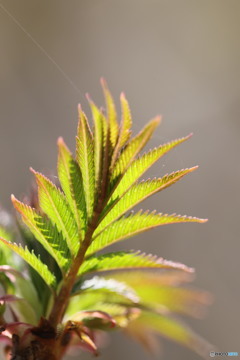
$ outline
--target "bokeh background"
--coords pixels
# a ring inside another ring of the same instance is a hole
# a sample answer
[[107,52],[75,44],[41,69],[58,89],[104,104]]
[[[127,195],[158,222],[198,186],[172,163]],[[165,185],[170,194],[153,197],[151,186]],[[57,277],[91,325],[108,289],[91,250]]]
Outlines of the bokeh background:
[[[73,150],[77,123],[77,105],[80,101],[86,110],[85,92],[89,92],[99,105],[104,104],[99,82],[101,75],[106,78],[114,96],[118,98],[120,91],[124,90],[130,103],[134,120],[134,130],[138,131],[150,118],[159,113],[163,114],[163,121],[152,140],[152,146],[194,132],[194,137],[168,155],[154,167],[148,175],[160,176],[167,172],[199,164],[200,169],[146,203],[144,207],[165,212],[173,212],[209,218],[209,222],[203,225],[195,224],[182,224],[163,227],[121,244],[127,249],[141,249],[195,267],[197,272],[195,286],[206,289],[214,295],[215,301],[204,320],[189,322],[200,334],[218,346],[219,351],[240,351],[240,315],[239,258],[240,250],[239,227],[240,195],[239,189],[240,179],[239,154],[240,126],[239,118],[240,112],[239,98],[240,84],[239,70],[240,52],[240,0],[235,0],[78,0],[0,0],[0,11],[0,203],[12,212],[9,197],[12,192],[18,197],[27,192],[33,178],[28,170],[29,166],[45,172],[55,172],[57,154],[56,141],[61,134]],[[114,334],[100,359],[152,359],[140,347],[121,335]],[[197,360],[198,356],[185,349],[165,341],[162,359]]]

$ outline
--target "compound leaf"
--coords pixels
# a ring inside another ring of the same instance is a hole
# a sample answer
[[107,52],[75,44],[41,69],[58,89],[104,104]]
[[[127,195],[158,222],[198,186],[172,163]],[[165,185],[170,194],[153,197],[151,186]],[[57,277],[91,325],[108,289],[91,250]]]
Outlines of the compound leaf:
[[[201,317],[204,309],[211,301],[210,295],[206,292],[199,290],[194,290],[190,288],[179,286],[182,281],[192,280],[192,276],[186,276],[184,280],[180,271],[175,271],[172,275],[172,271],[169,270],[162,273],[158,273],[150,271],[144,272],[133,272],[129,273],[125,272],[111,274],[111,277],[119,281],[125,281],[126,284],[134,289],[141,300],[141,303],[147,307],[160,313],[164,312],[172,312],[197,317]],[[192,275],[188,273],[185,275]]]
[[24,248],[20,245],[15,244],[17,243],[11,243],[6,240],[0,237],[0,241],[6,245],[12,250],[25,260],[28,264],[36,270],[36,271],[50,287],[54,287],[56,283],[56,279],[54,275],[49,270],[46,264],[43,263],[40,259],[40,258],[35,255],[34,252],[30,252],[27,247]]
[[191,135],[178,139],[172,141],[152,150],[151,150],[132,162],[132,164],[128,168],[116,188],[111,197],[109,201],[110,204],[114,203],[121,198],[134,183],[159,159],[168,152],[175,147],[188,139]]
[[158,116],[149,122],[142,130],[138,135],[134,137],[122,151],[118,159],[117,160],[113,170],[112,169],[111,182],[111,188],[113,188],[119,180],[124,173],[127,168],[139,153],[149,140],[157,126],[159,125],[161,118]]
[[179,180],[184,176],[189,173],[197,169],[197,166],[189,169],[185,169],[171,173],[170,175],[166,175],[161,178],[157,179],[149,180],[134,184],[107,214],[100,223],[97,229],[97,233],[101,231],[114,221],[120,217],[135,206],[150,196],[164,189],[173,184]]
[[127,329],[127,333],[136,337],[139,328],[144,327],[146,333],[150,331],[174,341],[189,348],[193,350],[201,356],[205,358],[209,358],[209,354],[213,347],[206,341],[196,334],[188,327],[184,323],[179,321],[179,320],[169,316],[160,315],[153,312],[148,311],[144,311],[138,318],[130,323]]
[[38,186],[38,191],[40,207],[57,227],[59,232],[61,232],[65,238],[72,255],[75,255],[79,247],[79,238],[77,225],[73,215],[64,195],[51,181],[41,174],[33,170],[32,171],[35,175]]
[[124,216],[118,220],[114,222],[108,227],[100,233],[94,234],[92,243],[88,249],[87,255],[90,255],[116,242],[120,241],[161,225],[171,224],[171,223],[194,222],[205,222],[205,219],[200,219],[193,217],[182,216],[173,214],[171,215],[166,214],[147,213],[149,212],[142,213],[141,211],[136,214],[128,216]]
[[46,218],[37,213],[33,208],[24,204],[19,201],[12,195],[12,201],[15,208],[22,216],[23,222],[27,225],[29,229],[35,237],[43,246],[56,261],[62,271],[68,268],[70,261],[69,250],[66,241],[63,237],[61,232],[59,232],[55,226]]
[[151,268],[160,269],[179,269],[191,272],[194,270],[182,264],[166,260],[153,255],[142,254],[138,251],[139,252],[135,252],[115,252],[97,256],[93,256],[84,261],[84,262],[80,268],[78,275],[81,275],[93,272],[109,271],[125,269],[147,269]]

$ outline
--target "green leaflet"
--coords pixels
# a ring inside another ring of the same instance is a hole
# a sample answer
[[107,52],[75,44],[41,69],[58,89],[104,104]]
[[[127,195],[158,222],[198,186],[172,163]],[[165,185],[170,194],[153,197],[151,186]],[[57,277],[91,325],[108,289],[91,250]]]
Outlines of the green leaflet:
[[120,99],[122,112],[122,118],[120,126],[119,137],[116,145],[114,150],[111,162],[111,168],[113,168],[116,160],[122,147],[126,144],[129,139],[131,134],[131,130],[132,122],[131,114],[128,102],[125,97],[124,93],[121,93]]
[[120,148],[124,146],[126,146],[125,145],[129,139],[131,134],[132,120],[130,108],[127,100],[124,93],[121,93],[120,97],[122,113],[122,117],[121,128],[119,138],[119,146]]
[[37,213],[34,209],[24,204],[19,201],[12,195],[12,201],[15,208],[22,216],[23,223],[25,223],[36,238],[43,246],[56,261],[62,271],[68,268],[70,262],[70,258],[69,251],[66,241],[63,237],[61,232],[58,231],[56,227],[52,225],[50,221],[46,218]]
[[12,233],[11,233],[4,228],[4,227],[0,225],[0,237],[1,237],[9,241],[13,240],[12,239]]
[[72,255],[76,254],[79,247],[79,238],[77,225],[73,215],[68,204],[64,195],[51,181],[41,174],[31,169],[35,175],[38,185],[38,189],[39,201],[41,208],[47,215],[54,224],[56,224],[58,231],[62,233],[66,240]]
[[108,203],[109,205],[120,199],[135,182],[159,159],[173,148],[180,144],[188,139],[191,135],[174,140],[150,151],[146,153],[134,161],[128,168],[117,186],[110,199]]
[[6,240],[0,237],[0,241],[6,245],[24,259],[30,266],[34,268],[37,272],[50,287],[55,287],[56,282],[56,278],[55,277],[49,270],[46,264],[43,263],[34,253],[35,252],[30,252],[27,247],[24,248],[20,245],[15,244],[17,243],[11,243]]
[[81,172],[79,166],[75,160],[74,160],[70,151],[67,147],[62,138],[60,137],[58,140],[59,153],[58,160],[58,174],[61,185],[73,214],[74,214],[75,219],[78,226],[80,236],[83,238],[86,226],[86,219],[87,221],[85,198],[83,186],[83,182]]
[[130,323],[131,330],[138,329],[139,326],[146,326],[146,329],[152,330],[158,334],[172,340],[193,350],[201,356],[208,359],[210,351],[214,348],[211,345],[195,333],[183,323],[179,321],[179,320],[169,316],[164,316],[148,311],[144,311],[134,322]]
[[156,117],[147,124],[138,135],[133,138],[129,143],[122,151],[116,162],[116,163],[112,171],[111,180],[111,189],[119,179],[124,173],[127,168],[139,153],[146,144],[152,135],[154,131],[160,122],[160,117]]
[[119,128],[117,120],[117,115],[114,101],[110,92],[107,85],[106,81],[102,78],[101,83],[105,97],[107,112],[107,117],[109,125],[110,131],[110,144],[111,142],[112,149],[114,149],[117,142],[119,130]]
[[95,199],[95,180],[94,157],[94,147],[93,140],[91,132],[86,116],[82,111],[79,106],[79,120],[78,133],[76,147],[76,158],[81,170],[83,181],[84,192],[85,196],[88,220],[92,217]]
[[[126,316],[129,312],[129,308],[132,304],[133,306],[137,305],[126,297],[113,291],[108,290],[104,289],[100,290],[91,290],[83,292],[79,295],[73,296],[70,299],[68,307],[65,316],[63,320],[65,322],[72,318],[74,315],[80,311],[91,310],[98,310],[108,312],[107,307],[109,304],[109,307],[115,307],[119,308],[121,303],[122,312],[119,315],[123,313],[125,309]],[[115,313],[109,311],[109,314],[115,316]],[[117,309],[115,309],[115,310],[117,314]]]
[[117,270],[124,269],[155,268],[155,269],[159,268],[164,269],[170,268],[175,269],[179,269],[192,272],[193,270],[182,264],[169,261],[163,259],[153,255],[142,254],[138,251],[139,252],[135,252],[115,252],[97,256],[93,256],[84,261],[84,262],[80,268],[78,275],[82,275],[87,273],[96,272]]
[[140,233],[158,226],[172,223],[191,222],[205,222],[206,220],[197,218],[177,215],[173,214],[173,215],[164,214],[149,213],[148,212],[142,213],[141,211],[136,214],[127,217],[125,216],[114,222],[108,227],[100,233],[93,235],[93,240],[89,248],[88,247],[87,255],[90,255],[116,242],[133,236]]
[[[0,248],[0,265],[4,265],[6,264],[11,265],[13,264],[12,253],[10,249],[6,246],[3,243],[2,246]],[[0,238],[3,238],[9,241],[10,243],[12,240],[12,234],[4,228],[5,227],[0,226]]]
[[103,158],[105,151],[106,146],[107,126],[106,119],[102,113],[92,101],[89,96],[87,96],[92,113],[92,115],[94,123],[94,150],[95,172],[95,187],[99,193],[101,182],[102,172]]
[[76,296],[80,293],[81,297],[83,293],[94,293],[94,301],[95,303],[98,295],[102,302],[102,294],[106,300],[110,293],[111,295],[111,303],[116,295],[116,299],[126,300],[127,304],[132,303],[136,304],[140,301],[134,290],[122,281],[120,281],[113,279],[107,279],[97,276],[95,276],[90,279],[83,282],[78,289],[78,290],[73,293],[72,296]]
[[95,233],[99,233],[109,225],[135,206],[150,196],[160,191],[173,184],[179,180],[185,175],[197,169],[197,166],[189,169],[180,170],[164,176],[162,178],[144,181],[133,185],[125,194],[107,214],[100,223]]
[[[153,273],[152,271],[144,272],[139,271],[130,273],[124,272],[111,274],[111,277],[119,281],[125,281],[125,283],[134,289],[141,300],[141,303],[148,307],[148,308],[156,311],[160,313],[169,312],[173,312],[196,317],[201,317],[205,306],[208,305],[211,300],[209,294],[203,291],[180,287],[179,285],[182,281],[180,271],[179,274],[175,274],[175,284],[171,282],[171,272],[167,271],[163,273]],[[168,273],[170,273],[168,278],[167,279]]]

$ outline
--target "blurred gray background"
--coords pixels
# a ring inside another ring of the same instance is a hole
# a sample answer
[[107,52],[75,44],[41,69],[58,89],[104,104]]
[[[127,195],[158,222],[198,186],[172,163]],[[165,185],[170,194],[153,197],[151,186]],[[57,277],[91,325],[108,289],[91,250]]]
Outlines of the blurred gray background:
[[[28,170],[29,166],[45,172],[55,171],[57,154],[56,141],[61,134],[73,150],[77,123],[77,103],[81,103],[86,110],[87,103],[84,95],[87,91],[99,105],[104,104],[99,81],[101,76],[106,77],[115,99],[124,90],[131,105],[134,122],[134,130],[138,131],[150,118],[159,113],[163,115],[163,121],[152,140],[151,146],[194,132],[194,138],[170,153],[155,166],[148,175],[160,176],[167,172],[199,164],[200,168],[179,183],[154,197],[145,204],[146,208],[210,218],[207,224],[180,224],[161,228],[121,244],[127,248],[140,249],[157,254],[168,259],[180,261],[196,268],[197,274],[195,286],[209,290],[216,298],[205,319],[189,322],[200,334],[219,347],[219,351],[240,351],[240,316],[239,257],[240,249],[239,228],[240,192],[239,142],[240,138],[239,71],[240,50],[239,45],[240,17],[240,0],[124,0],[120,1],[100,0],[18,0],[0,0],[0,7],[0,183],[0,202],[6,209],[11,210],[10,194],[14,193],[18,197],[27,192],[33,178]],[[119,334],[113,336],[100,359],[152,359],[138,346]],[[194,360],[200,359],[194,353],[165,341],[162,360],[175,359]]]

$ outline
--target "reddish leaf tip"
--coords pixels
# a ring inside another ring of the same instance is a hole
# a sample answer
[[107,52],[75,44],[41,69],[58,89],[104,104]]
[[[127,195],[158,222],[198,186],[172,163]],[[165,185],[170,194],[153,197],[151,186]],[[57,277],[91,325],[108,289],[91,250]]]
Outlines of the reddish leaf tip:
[[162,116],[161,115],[157,115],[153,120],[153,122],[154,122],[159,125],[160,124],[162,120]]
[[35,176],[37,173],[31,166],[29,169]]
[[89,103],[92,103],[92,101],[91,97],[89,93],[86,93],[85,96]]
[[106,87],[107,85],[106,81],[104,77],[101,77],[100,80],[100,84],[101,82],[102,87]]
[[57,140],[57,145],[59,146],[64,145],[64,142],[63,137],[59,137]]
[[13,194],[11,194],[11,200],[13,203],[17,200]]

